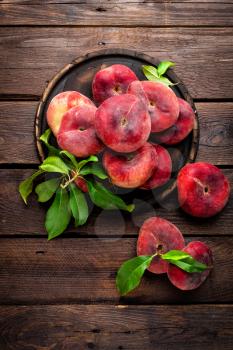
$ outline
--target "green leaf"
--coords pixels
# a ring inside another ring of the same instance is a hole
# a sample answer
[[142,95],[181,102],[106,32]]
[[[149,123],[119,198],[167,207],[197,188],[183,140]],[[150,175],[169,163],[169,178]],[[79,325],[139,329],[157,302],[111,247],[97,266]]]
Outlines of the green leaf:
[[69,204],[69,196],[66,190],[67,189],[63,189],[59,188],[56,192],[56,195],[54,200],[51,206],[46,213],[45,226],[48,233],[48,239],[50,240],[60,235],[67,227],[70,221],[71,217],[71,212]]
[[193,258],[191,255],[185,252],[176,250],[172,250],[160,256],[162,259],[167,261],[172,264],[189,273],[200,272],[206,271],[205,270],[209,267],[205,264],[201,263]]
[[26,205],[27,203],[27,198],[32,191],[33,187],[33,182],[35,178],[44,172],[42,169],[40,169],[29,177],[20,183],[19,187],[19,191],[21,196],[25,203]]
[[117,273],[116,281],[116,285],[120,295],[124,295],[128,293],[134,289],[138,286],[145,271],[149,266],[154,256],[154,255],[150,256],[139,256],[129,260],[123,263],[119,269]]
[[69,158],[71,162],[75,168],[76,169],[78,169],[79,166],[77,161],[74,155],[68,152],[69,151],[62,150],[64,151],[60,151],[60,155],[64,155],[68,158]]
[[38,201],[41,202],[45,202],[49,200],[53,195],[57,189],[59,185],[60,179],[58,178],[53,178],[43,182],[36,186],[35,191],[38,196]]
[[143,65],[142,68],[144,74],[148,80],[153,81],[158,78],[159,78],[156,67]]
[[94,175],[103,180],[108,178],[108,177],[102,166],[98,163],[95,163],[91,165],[88,165],[84,167],[80,170],[80,175],[84,175],[83,176],[91,174]]
[[55,155],[58,156],[60,152],[60,150],[49,144],[49,139],[51,135],[51,129],[47,129],[40,137],[40,139],[46,146],[49,152],[49,156]]
[[69,171],[69,168],[59,157],[53,156],[46,158],[40,166],[40,170],[41,169],[47,172],[55,172],[64,174],[68,175]]
[[116,209],[127,210],[125,211],[132,212],[136,206],[132,205],[134,204],[128,205],[118,196],[107,190],[102,184],[97,182],[87,181],[88,188],[90,197],[92,201],[95,205],[104,209],[110,209],[108,210]]
[[88,158],[83,160],[78,163],[78,170],[82,170],[80,169],[89,162],[98,162],[98,157],[97,157],[93,155],[89,157]]
[[163,84],[169,87],[169,86],[173,86],[177,84],[172,83],[168,78],[164,77],[160,76],[162,77],[160,77],[157,79],[155,81]]
[[171,250],[166,253],[162,255],[161,256],[163,260],[167,260],[171,259],[176,260],[180,260],[185,258],[190,257],[190,254],[187,253],[183,251],[179,250]]
[[170,61],[164,61],[160,62],[157,68],[157,72],[159,77],[160,77],[164,74],[166,73],[167,69],[173,66],[175,66],[175,63],[174,63]]
[[75,220],[75,227],[82,225],[87,221],[88,215],[88,206],[84,195],[81,190],[78,189],[77,186],[71,183],[69,186],[70,190],[70,206],[72,214]]

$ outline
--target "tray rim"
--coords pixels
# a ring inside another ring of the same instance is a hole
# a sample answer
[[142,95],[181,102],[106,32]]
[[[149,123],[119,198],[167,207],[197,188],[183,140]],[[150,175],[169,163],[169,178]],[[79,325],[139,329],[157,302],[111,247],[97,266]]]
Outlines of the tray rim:
[[[121,55],[125,56],[138,58],[148,62],[149,63],[156,66],[160,63],[160,59],[147,55],[142,52],[134,50],[118,48],[112,48],[108,49],[103,49],[95,51],[76,57],[72,62],[67,64],[50,79],[46,86],[40,99],[36,110],[34,127],[36,146],[38,154],[40,161],[44,161],[45,157],[41,141],[39,139],[41,135],[41,124],[42,112],[46,102],[47,98],[61,78],[72,69],[76,66],[85,61],[89,60],[93,58],[102,56]],[[178,84],[177,88],[181,91],[182,96],[192,107],[194,111],[195,117],[194,127],[192,133],[192,138],[190,151],[187,159],[184,165],[194,162],[196,158],[198,150],[199,144],[199,120],[198,115],[193,99],[188,91],[186,87],[173,70],[169,69],[167,74],[170,79],[174,82]],[[176,185],[176,181],[174,181],[174,188]]]

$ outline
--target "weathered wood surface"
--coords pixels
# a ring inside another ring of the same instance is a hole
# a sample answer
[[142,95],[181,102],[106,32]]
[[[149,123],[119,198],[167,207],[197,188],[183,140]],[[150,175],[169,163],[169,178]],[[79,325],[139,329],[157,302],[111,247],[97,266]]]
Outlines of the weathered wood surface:
[[[72,225],[61,238],[47,242],[43,224],[47,205],[39,205],[33,195],[29,200],[29,208],[25,206],[18,194],[18,183],[33,171],[28,165],[34,167],[39,163],[34,142],[34,117],[38,101],[48,81],[65,65],[80,55],[103,48],[118,47],[141,51],[157,58],[176,62],[175,72],[188,88],[196,103],[200,118],[200,146],[197,160],[207,161],[222,166],[233,187],[233,129],[232,125],[233,91],[231,80],[233,73],[233,0],[176,1],[158,0],[104,0],[1,0],[0,5],[0,100],[0,132],[0,223],[0,350],[58,350],[62,349],[77,350],[93,349],[106,350],[190,350],[231,350],[233,346],[233,306],[229,305],[233,298],[232,246],[233,242],[233,201],[232,196],[227,206],[218,216],[207,220],[192,219],[179,210],[170,210],[164,205],[155,208],[149,203],[140,203],[141,199],[136,200],[137,209],[132,215],[114,211],[108,212],[95,208],[87,225],[76,230]],[[184,293],[174,288],[165,276],[156,276],[146,272],[141,286],[127,297],[119,298],[115,285],[116,272],[122,262],[135,255],[137,230],[146,218],[153,215],[158,215],[174,222],[185,235],[186,241],[199,239],[210,245],[214,252],[215,267],[207,281],[196,291]]]
[[233,89],[230,78],[233,74],[232,56],[233,52],[233,28],[142,28],[119,28],[113,27],[89,28],[37,28],[15,27],[17,28],[0,28],[0,59],[1,63],[0,72],[0,93],[7,97],[11,94],[26,97],[39,97],[42,93],[46,84],[61,68],[75,58],[88,52],[106,48],[120,47],[140,51],[163,60],[171,60],[176,62],[175,72],[188,88],[193,98],[204,99],[233,98]]
[[[176,224],[185,235],[202,235],[206,236],[211,235],[221,236],[233,234],[233,197],[231,196],[230,201],[222,212],[215,217],[208,219],[196,219],[184,214],[180,209],[169,209],[168,204],[160,206],[153,206],[147,202],[142,201],[139,194],[139,198],[134,201],[136,208],[132,214],[127,215],[119,211],[103,211],[96,207],[91,213],[90,217],[86,225],[75,229],[73,224],[68,228],[67,232],[79,235],[80,233],[83,237],[94,236],[98,237],[107,236],[113,236],[122,237],[126,235],[134,236],[138,234],[138,229],[146,218],[157,215],[166,218]],[[19,183],[33,172],[33,170],[22,170],[24,169],[10,170],[0,170],[0,198],[1,228],[0,235],[7,235],[11,236],[18,235],[30,235],[37,236],[46,234],[44,227],[44,218],[46,211],[46,205],[39,204],[36,200],[36,196],[29,197],[28,206],[25,205],[18,192],[18,187]],[[230,181],[233,188],[233,170],[227,169],[223,171]],[[224,238],[219,238],[219,240],[224,240]]]
[[0,331],[1,335],[0,344],[2,350],[11,349],[17,350],[46,349],[53,349],[86,350],[90,349],[103,350],[139,350],[143,349],[152,350],[174,350],[179,349],[188,350],[192,347],[192,350],[231,350],[233,332],[231,327],[233,320],[233,306],[215,305],[169,306],[138,306],[83,305],[43,305],[39,306],[0,306]]
[[232,3],[207,3],[197,2],[193,3],[181,2],[150,2],[122,3],[118,2],[112,3],[106,1],[101,3],[74,3],[50,3],[44,2],[42,7],[41,4],[4,3],[0,4],[1,20],[1,25],[57,25],[61,26],[68,25],[74,25],[83,26],[87,25],[116,26],[176,26],[198,26],[202,25],[219,26],[229,26],[233,24],[233,19],[232,15],[233,7]]
[[[36,110],[38,102],[6,102],[0,101],[0,163],[15,163],[20,164],[24,163],[33,164],[39,164],[38,156],[35,143],[34,123]],[[200,142],[197,160],[211,162],[217,165],[233,165],[233,134],[232,117],[233,103],[195,103],[199,114],[200,126]]]
[[[128,3],[139,4],[152,3],[156,4],[157,3],[189,3],[196,4],[195,0],[109,0],[105,1],[99,0],[46,0],[47,5],[48,4],[96,4],[100,5],[110,4],[114,4],[118,3],[123,4]],[[2,5],[3,4],[38,4],[43,5],[45,1],[43,0],[1,0]],[[226,4],[233,3],[233,0],[202,0],[202,3],[219,3],[223,5]]]
[[233,297],[233,255],[232,250],[233,238],[207,237],[209,238],[196,237],[197,240],[201,240],[207,243],[213,251],[215,261],[214,268],[209,277],[201,287],[194,291],[188,292],[183,292],[172,286],[165,275],[154,275],[149,272],[144,276],[140,287],[124,298],[120,298],[117,292],[115,284],[115,278],[117,270],[124,261],[135,256],[136,252],[136,239],[84,238],[73,238],[59,239],[48,242],[43,238],[14,238],[2,238],[0,246],[0,303],[6,304],[65,303],[87,303],[98,302],[151,304],[160,303],[178,304],[231,302]]

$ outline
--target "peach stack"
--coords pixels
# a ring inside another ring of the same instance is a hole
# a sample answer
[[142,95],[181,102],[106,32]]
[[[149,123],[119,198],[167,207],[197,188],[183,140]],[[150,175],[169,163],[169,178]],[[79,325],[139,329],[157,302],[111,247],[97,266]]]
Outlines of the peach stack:
[[[115,185],[124,188],[140,188],[146,190],[154,189],[163,185],[171,178],[172,164],[170,156],[166,148],[160,145],[175,145],[185,139],[193,129],[195,117],[192,107],[184,100],[176,96],[172,89],[159,82],[149,81],[139,81],[135,74],[128,66],[116,64],[97,71],[92,83],[93,102],[87,97],[76,91],[66,91],[55,96],[51,101],[47,111],[47,121],[56,138],[60,148],[68,151],[74,155],[81,158],[97,154],[103,151],[102,162],[111,182]],[[188,194],[184,194],[187,180],[181,182],[182,174],[178,178],[178,189],[181,206],[189,213],[197,216],[201,216],[197,211],[192,213],[188,201],[194,201],[195,193],[192,198],[187,198]],[[226,192],[223,199],[219,197],[219,208],[224,206],[229,193],[229,187],[226,183]],[[202,179],[196,180],[195,185],[209,190],[208,179],[205,177],[205,185],[201,184]],[[206,203],[211,200],[206,190],[202,200]],[[206,215],[218,213],[218,207],[211,211],[211,207]],[[224,178],[220,180],[224,183]]]

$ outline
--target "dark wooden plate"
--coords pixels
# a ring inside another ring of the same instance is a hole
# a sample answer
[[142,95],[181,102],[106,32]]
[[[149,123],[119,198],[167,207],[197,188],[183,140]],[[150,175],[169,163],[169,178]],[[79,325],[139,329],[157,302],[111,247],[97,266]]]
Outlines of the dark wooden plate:
[[[76,90],[92,99],[92,93],[91,86],[93,77],[97,71],[104,67],[117,63],[121,63],[131,68],[136,74],[140,80],[146,80],[142,72],[141,65],[158,65],[159,60],[138,52],[124,49],[108,49],[90,53],[76,59],[71,63],[65,66],[49,83],[45,89],[36,113],[35,130],[37,148],[41,160],[43,160],[47,152],[39,140],[40,135],[48,128],[46,117],[46,112],[51,99],[57,94],[63,91]],[[174,194],[176,187],[176,178],[178,170],[187,163],[194,161],[197,153],[199,134],[198,115],[194,104],[192,98],[184,85],[176,75],[173,70],[168,70],[166,76],[173,82],[178,84],[172,88],[176,95],[188,101],[192,107],[195,113],[195,125],[191,134],[181,143],[172,147],[166,147],[172,157],[173,167],[172,179],[164,186],[157,190],[153,191],[136,190],[132,191],[113,188],[115,192],[123,194],[127,199],[131,200],[138,198],[154,204],[155,202],[164,203],[164,201],[171,202],[171,206],[177,206],[175,198],[168,200],[171,194]],[[56,146],[56,141],[54,137],[51,141]]]

